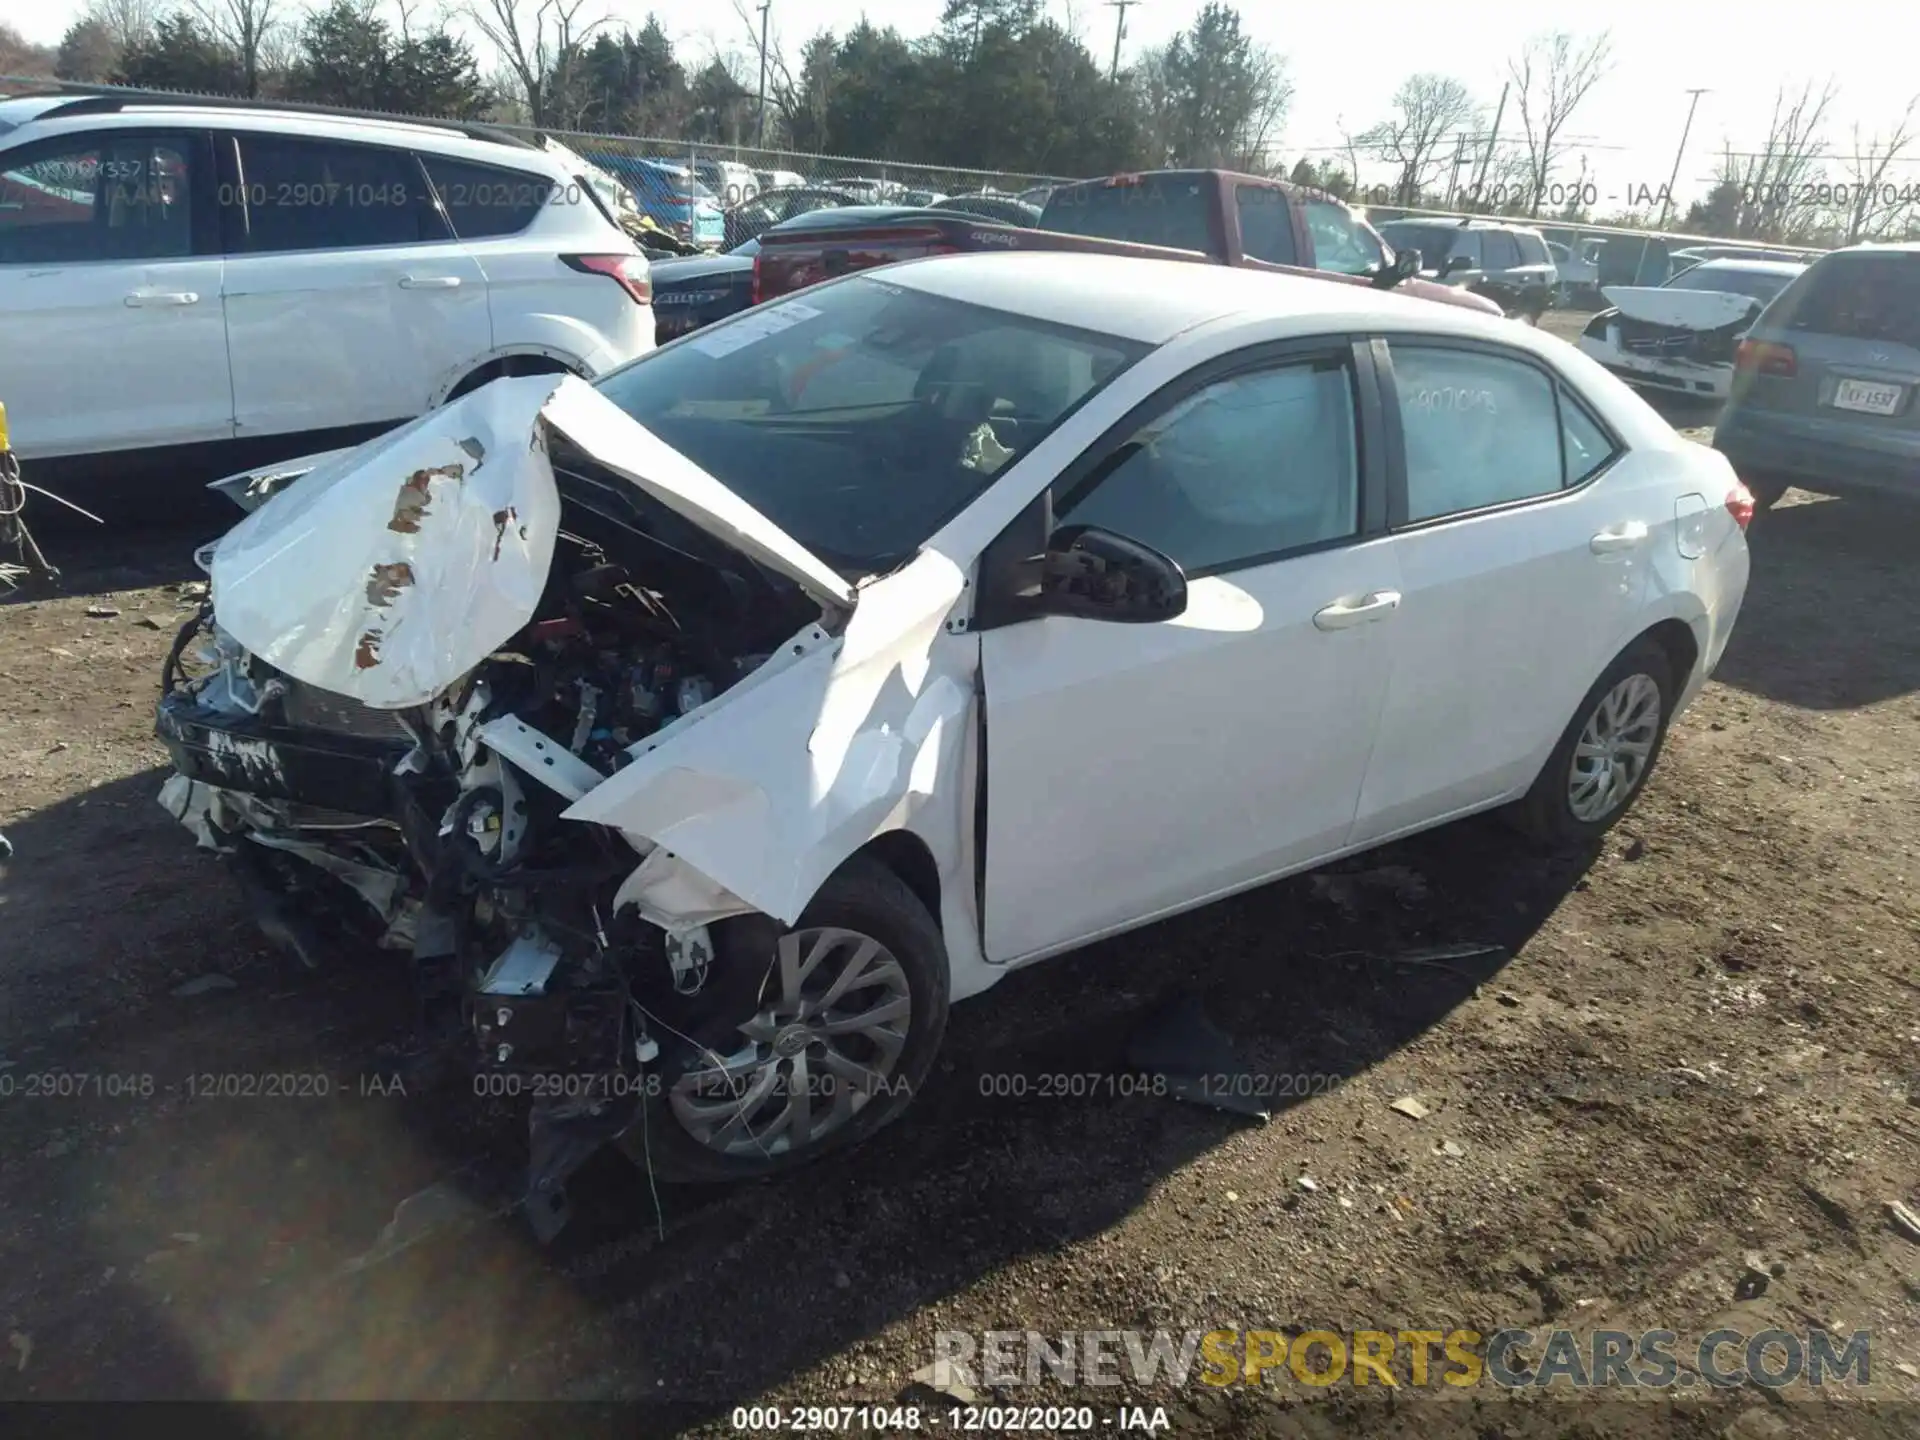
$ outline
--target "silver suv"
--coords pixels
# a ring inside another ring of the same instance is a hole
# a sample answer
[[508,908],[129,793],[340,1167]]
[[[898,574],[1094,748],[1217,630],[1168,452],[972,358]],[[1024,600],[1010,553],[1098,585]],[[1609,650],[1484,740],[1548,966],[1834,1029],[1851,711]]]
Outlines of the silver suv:
[[1727,456],[1762,507],[1774,503],[1789,485],[1799,483],[1827,493],[1878,492],[1920,498],[1920,243],[1858,246],[1823,256],[1769,305],[1738,347],[1732,393],[1716,427],[1714,446]]

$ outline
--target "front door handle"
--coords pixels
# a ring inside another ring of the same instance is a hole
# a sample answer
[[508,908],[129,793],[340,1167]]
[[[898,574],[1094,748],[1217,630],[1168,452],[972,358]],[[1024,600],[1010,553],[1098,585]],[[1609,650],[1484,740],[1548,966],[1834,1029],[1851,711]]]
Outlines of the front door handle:
[[400,288],[417,289],[447,289],[456,288],[462,283],[458,276],[425,276],[405,275],[399,280]]
[[198,303],[200,296],[194,292],[172,292],[136,291],[125,296],[125,304],[131,308],[174,306],[186,306]]
[[1338,601],[1318,611],[1314,617],[1315,626],[1324,631],[1338,630],[1387,618],[1397,610],[1402,598],[1399,591],[1376,591],[1353,601]]
[[1645,543],[1649,535],[1649,527],[1643,522],[1636,521],[1615,526],[1594,535],[1589,542],[1593,553],[1603,555],[1634,549]]

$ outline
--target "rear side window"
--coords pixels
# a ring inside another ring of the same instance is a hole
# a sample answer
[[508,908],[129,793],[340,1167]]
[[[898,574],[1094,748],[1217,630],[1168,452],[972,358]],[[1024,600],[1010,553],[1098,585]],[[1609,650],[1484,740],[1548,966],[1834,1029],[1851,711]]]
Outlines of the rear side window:
[[437,229],[428,230],[424,188],[411,153],[379,146],[347,144],[280,135],[240,135],[241,190],[247,222],[245,250],[251,253],[386,246],[440,238]]
[[1064,187],[1054,192],[1045,207],[1040,226],[1053,231],[1211,253],[1216,250],[1209,221],[1209,193],[1202,176],[1147,175],[1123,183],[1105,182]]
[[1577,400],[1563,387],[1559,393],[1562,435],[1565,458],[1565,486],[1571,488],[1582,484],[1615,458],[1620,451],[1613,439]]
[[1273,263],[1294,264],[1298,259],[1292,227],[1291,209],[1286,193],[1273,187],[1240,185],[1234,191],[1244,253],[1252,258]]
[[457,236],[466,240],[516,235],[529,227],[547,204],[555,200],[582,198],[571,192],[564,197],[556,195],[558,188],[550,178],[525,172],[424,154],[421,159]]
[[1506,232],[1490,231],[1482,235],[1484,268],[1490,270],[1510,269],[1519,266],[1522,262],[1515,237]]
[[1392,362],[1405,446],[1407,521],[1413,523],[1558,492],[1563,484],[1562,427],[1554,386],[1544,373],[1527,362],[1435,344],[1392,346]]
[[106,136],[72,137],[50,141],[0,161],[0,247],[0,263],[41,263],[174,258],[192,255],[192,165],[201,148],[186,136],[144,136],[122,132]]
[[1547,244],[1538,236],[1522,232],[1514,237],[1518,243],[1522,264],[1535,265],[1550,263]]
[[1784,300],[1780,321],[1786,328],[1857,339],[1887,341],[1920,346],[1920,254],[1895,252],[1840,255],[1816,264]]

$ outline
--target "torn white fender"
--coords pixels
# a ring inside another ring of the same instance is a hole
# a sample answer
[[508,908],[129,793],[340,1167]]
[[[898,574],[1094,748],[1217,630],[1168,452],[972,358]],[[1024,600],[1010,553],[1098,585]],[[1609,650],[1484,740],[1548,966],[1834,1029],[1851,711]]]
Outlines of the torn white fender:
[[1750,296],[1728,291],[1658,287],[1608,286],[1601,291],[1607,302],[1629,318],[1652,324],[1692,330],[1713,331],[1733,324],[1760,308],[1760,302]]
[[637,844],[661,846],[624,885],[619,897],[658,923],[693,924],[751,907],[791,925],[830,873],[876,834],[910,824],[944,834],[959,824],[965,738],[979,645],[970,635],[946,633],[946,622],[966,584],[961,570],[945,556],[929,550],[901,570],[865,589],[839,643],[815,649],[759,683],[722,697],[708,717],[647,750],[566,811],[566,818],[617,827]]
[[533,618],[552,562],[561,509],[547,446],[549,428],[560,432],[598,462],[757,562],[790,578],[837,618],[855,606],[849,582],[749,504],[575,376],[498,379],[369,443],[318,464],[248,516],[217,544],[211,562],[213,598],[224,629],[255,655],[305,683],[385,709],[423,705],[450,687]]

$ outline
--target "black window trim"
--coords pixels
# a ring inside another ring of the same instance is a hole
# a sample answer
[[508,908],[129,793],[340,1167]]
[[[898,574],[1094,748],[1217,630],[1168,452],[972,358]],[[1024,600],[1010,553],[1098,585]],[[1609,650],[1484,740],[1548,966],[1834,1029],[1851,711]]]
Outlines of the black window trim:
[[[1616,429],[1579,395],[1572,385],[1549,364],[1536,355],[1492,341],[1426,332],[1404,332],[1372,338],[1374,361],[1384,408],[1390,464],[1387,489],[1388,529],[1395,534],[1413,533],[1471,518],[1547,503],[1580,493],[1594,485],[1628,453],[1628,447]],[[1402,414],[1394,372],[1392,350],[1396,343],[1401,349],[1434,348],[1462,350],[1525,364],[1547,379],[1554,398],[1556,427],[1559,438],[1561,486],[1549,492],[1418,520],[1409,520],[1406,455]],[[1564,409],[1571,402],[1611,444],[1609,456],[1577,484],[1569,485]]]
[[[461,234],[438,184],[432,177],[431,163],[437,160],[517,177],[524,182],[544,182],[554,189],[564,190],[574,188],[584,191],[598,212],[611,224],[618,228],[618,222],[608,211],[606,205],[583,178],[573,177],[569,185],[564,185],[549,174],[485,160],[416,149],[412,151],[416,167],[427,189],[432,208],[437,212],[450,237],[456,241],[477,243],[512,239],[526,234],[538,221],[541,211],[537,207],[520,228],[492,235],[465,236]],[[555,203],[550,195],[544,204]]]
[[[1194,395],[1223,380],[1317,359],[1337,359],[1348,371],[1353,390],[1359,495],[1354,533],[1183,572],[1189,581],[1246,570],[1378,539],[1388,532],[1389,448],[1386,414],[1374,353],[1364,337],[1342,332],[1259,344],[1197,365],[1136,404],[1090,444],[982,551],[978,567],[981,596],[969,629],[978,632],[1045,617],[990,591],[998,588],[991,577],[1011,575],[1019,566],[1016,558],[1005,553],[1009,546],[1025,552],[1033,524],[1033,512],[1043,507],[1050,530],[1057,510],[1097,488],[1108,477],[1100,471],[1143,428]],[[1145,537],[1129,537],[1151,545]]]
[[[220,257],[221,251],[217,201],[216,156],[211,131],[203,126],[156,123],[72,131],[34,139],[0,155],[0,169],[15,169],[34,162],[36,152],[60,153],[61,149],[87,145],[100,150],[125,141],[178,141],[188,153],[188,180],[190,249],[186,255],[64,259],[57,261],[0,261],[0,265],[37,267],[115,264],[166,264]],[[100,224],[97,195],[93,225]]]
[[[221,236],[228,259],[242,259],[266,256],[382,251],[417,245],[458,244],[457,235],[416,150],[411,145],[306,134],[297,132],[234,127],[223,131],[223,172],[230,163],[232,190],[239,219],[237,229],[228,225],[223,205]],[[349,245],[312,245],[294,249],[255,250],[251,248],[251,206],[247,202],[244,141],[250,139],[286,141],[376,151],[399,159],[412,174],[407,209],[422,221],[418,238]],[[438,234],[424,233],[437,227]]]

